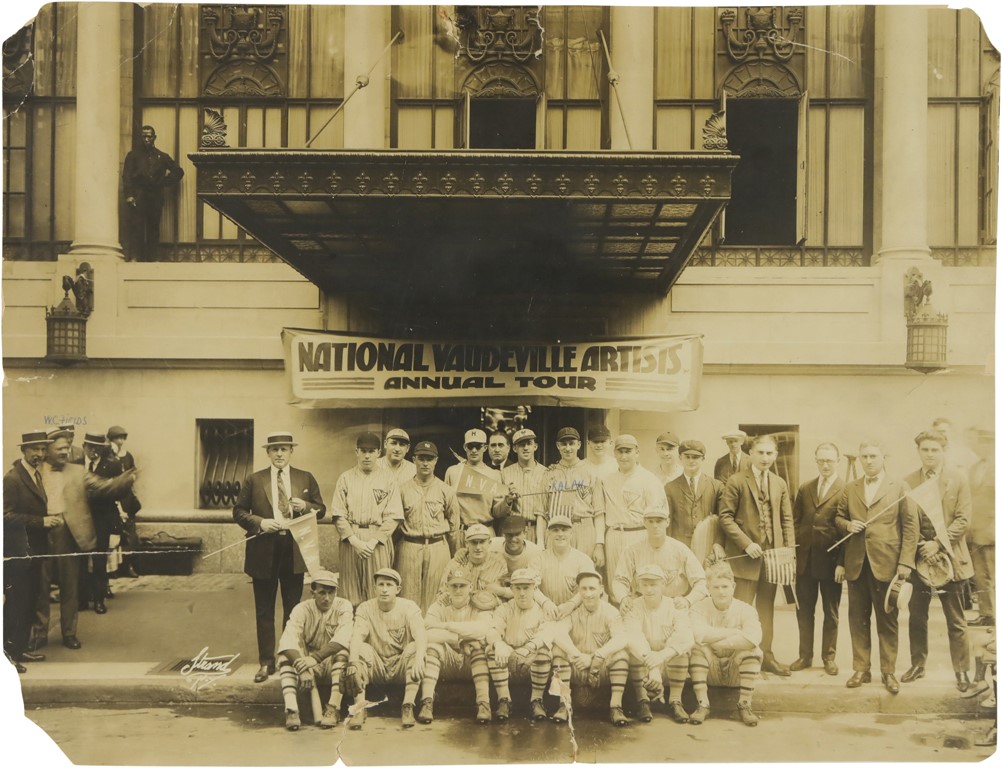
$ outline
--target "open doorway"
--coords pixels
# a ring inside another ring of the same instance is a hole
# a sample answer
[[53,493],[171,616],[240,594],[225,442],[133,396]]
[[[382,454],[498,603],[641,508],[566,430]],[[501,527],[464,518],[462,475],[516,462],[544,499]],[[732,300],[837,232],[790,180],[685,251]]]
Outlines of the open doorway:
[[536,149],[536,98],[509,98],[475,97],[470,100],[469,129],[469,147],[473,149]]

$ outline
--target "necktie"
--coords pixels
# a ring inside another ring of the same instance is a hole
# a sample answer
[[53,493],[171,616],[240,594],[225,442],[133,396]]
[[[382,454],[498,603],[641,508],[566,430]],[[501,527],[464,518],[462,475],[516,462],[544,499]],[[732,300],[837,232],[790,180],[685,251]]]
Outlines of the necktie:
[[279,511],[282,517],[287,519],[291,517],[289,513],[289,500],[284,481],[283,474],[283,469],[279,469],[277,475],[278,505]]
[[96,468],[97,462],[95,461],[91,461],[90,466],[90,472],[92,473],[96,473]]
[[696,477],[689,477],[689,483],[692,496],[695,497],[696,495]]
[[39,489],[44,489],[42,478],[39,471],[35,469],[34,474],[34,479]]
[[935,478],[936,474],[935,470],[931,469],[930,469],[926,471],[926,477],[929,479]]
[[738,461],[736,457],[732,456],[731,458],[731,462],[732,470],[735,472],[739,471],[738,470]]
[[818,496],[819,500],[824,498],[824,494],[826,489],[826,481],[822,478],[819,482],[818,492]]

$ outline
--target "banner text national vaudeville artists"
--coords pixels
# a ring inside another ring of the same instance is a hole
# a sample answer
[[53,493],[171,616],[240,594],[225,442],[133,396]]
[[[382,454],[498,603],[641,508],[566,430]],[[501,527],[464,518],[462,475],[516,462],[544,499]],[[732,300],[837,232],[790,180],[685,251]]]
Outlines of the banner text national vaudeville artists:
[[589,405],[593,407],[626,407],[661,410],[689,410],[696,407],[702,355],[701,339],[695,336],[658,336],[551,344],[483,343],[399,340],[342,333],[285,329],[283,333],[293,393],[302,405],[319,406],[348,406],[347,399],[401,399],[409,401],[449,398],[517,398],[518,402],[545,404]]

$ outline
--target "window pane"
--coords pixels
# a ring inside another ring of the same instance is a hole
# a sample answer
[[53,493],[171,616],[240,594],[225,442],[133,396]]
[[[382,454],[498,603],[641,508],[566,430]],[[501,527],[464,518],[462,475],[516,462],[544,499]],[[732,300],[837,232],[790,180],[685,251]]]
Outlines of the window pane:
[[[327,6],[311,6],[312,20],[310,96],[316,98],[341,98],[344,92],[344,7],[335,5]],[[352,76],[352,86],[354,82],[355,72]]]
[[432,67],[433,33],[432,18],[435,8],[427,6],[400,6],[398,10],[401,29],[404,33],[404,38],[394,49],[395,55],[394,74],[396,81],[398,98],[429,98],[433,97],[431,73]]
[[[174,97],[177,88],[178,70],[181,58],[176,51],[178,17],[181,6],[153,3],[143,8],[143,52],[142,56],[143,72],[142,93],[148,97]],[[194,39],[190,43],[189,58],[197,60]]]
[[431,128],[431,107],[399,107],[398,112],[398,148],[403,149],[428,149],[432,147]]

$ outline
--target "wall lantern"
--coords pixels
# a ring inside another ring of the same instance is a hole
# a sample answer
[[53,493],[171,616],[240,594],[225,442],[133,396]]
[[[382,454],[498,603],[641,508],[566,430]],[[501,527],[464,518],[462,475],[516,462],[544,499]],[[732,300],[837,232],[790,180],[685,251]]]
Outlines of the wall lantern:
[[[47,347],[46,358],[59,363],[68,364],[86,360],[86,322],[93,309],[93,270],[88,263],[82,263],[76,270],[76,280],[66,274],[61,281],[65,296],[59,304],[46,310],[47,338]],[[70,300],[70,292],[74,293],[74,300]]]
[[948,317],[945,313],[937,313],[930,303],[932,291],[931,282],[925,279],[917,267],[911,267],[905,275],[905,299],[904,304],[907,329],[907,347],[905,367],[926,374],[946,369]]

